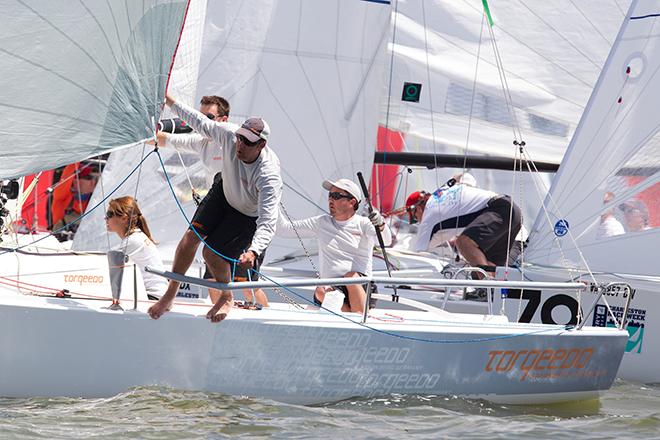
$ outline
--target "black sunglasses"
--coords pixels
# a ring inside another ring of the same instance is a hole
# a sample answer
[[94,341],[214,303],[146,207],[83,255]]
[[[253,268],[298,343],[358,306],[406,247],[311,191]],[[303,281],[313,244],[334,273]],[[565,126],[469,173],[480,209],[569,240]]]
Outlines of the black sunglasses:
[[328,197],[335,200],[339,200],[343,198],[348,199],[350,199],[348,200],[355,198],[352,196],[347,194],[343,194],[339,192],[329,192],[328,195]]
[[213,120],[216,118],[216,115],[209,113],[204,114],[210,119]]
[[238,141],[239,140],[245,145],[249,147],[254,147],[258,145],[260,141],[261,140],[258,140],[254,142],[249,141],[245,136],[238,134],[237,137]]
[[120,217],[121,215],[112,211],[107,211],[105,215],[105,219],[108,220],[116,216],[116,217]]

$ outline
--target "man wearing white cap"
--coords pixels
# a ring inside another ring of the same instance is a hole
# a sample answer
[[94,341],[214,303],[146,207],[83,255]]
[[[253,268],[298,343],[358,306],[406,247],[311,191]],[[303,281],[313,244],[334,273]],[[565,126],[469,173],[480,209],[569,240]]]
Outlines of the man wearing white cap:
[[[271,129],[262,118],[248,118],[238,130],[224,122],[217,122],[189,107],[176,102],[171,96],[166,96],[166,103],[178,117],[182,119],[199,134],[220,144],[223,152],[222,169],[222,180],[213,186],[203,201],[191,223],[192,228],[186,231],[176,250],[172,271],[183,275],[192,264],[197,244],[202,237],[205,242],[203,257],[215,279],[220,282],[230,282],[232,264],[228,259],[237,260],[242,267],[252,268],[272,239],[277,224],[278,206],[281,197],[282,183],[279,160],[275,153],[266,145]],[[214,323],[224,319],[233,305],[233,294],[224,290],[206,316]],[[178,289],[179,282],[170,281],[168,288],[162,298],[147,311],[153,319],[157,319],[169,309]]]
[[[320,276],[324,278],[370,276],[372,269],[373,248],[376,237],[375,226],[381,230],[385,244],[389,245],[391,241],[391,232],[380,214],[376,211],[369,215],[369,218],[356,214],[361,198],[359,186],[349,179],[340,179],[336,181],[324,181],[322,185],[328,192],[328,205],[330,213],[291,222],[287,221],[283,215],[279,215],[277,234],[286,237],[318,238],[320,269]],[[363,313],[366,298],[365,285],[334,286],[346,295],[342,311]],[[326,293],[334,287],[317,287],[314,296],[315,303],[321,305]]]

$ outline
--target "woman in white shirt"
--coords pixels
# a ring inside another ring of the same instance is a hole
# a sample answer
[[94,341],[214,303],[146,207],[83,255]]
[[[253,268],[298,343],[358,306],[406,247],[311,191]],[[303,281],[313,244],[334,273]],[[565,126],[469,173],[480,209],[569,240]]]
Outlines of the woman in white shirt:
[[110,200],[105,217],[107,230],[116,233],[122,240],[117,250],[121,251],[136,263],[141,272],[147,295],[153,299],[158,299],[167,288],[167,280],[157,275],[145,271],[145,266],[165,270],[161,258],[144,217],[134,197],[126,196]]

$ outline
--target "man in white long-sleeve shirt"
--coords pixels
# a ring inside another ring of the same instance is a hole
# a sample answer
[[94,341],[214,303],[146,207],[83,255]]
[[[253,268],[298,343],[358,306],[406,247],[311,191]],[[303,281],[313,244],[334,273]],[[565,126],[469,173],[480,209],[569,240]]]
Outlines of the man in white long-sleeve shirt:
[[[163,147],[174,148],[179,151],[199,154],[203,166],[208,170],[211,177],[216,175],[222,171],[222,144],[212,139],[207,138],[196,132],[183,132],[183,129],[192,130],[183,121],[177,120],[170,120],[169,124],[163,124],[164,126],[158,131],[157,136],[159,146]],[[235,132],[239,127],[236,125],[228,122],[230,107],[229,102],[220,96],[210,95],[208,96],[203,96],[200,102],[199,112],[205,114],[208,118],[217,122],[223,122]]]
[[413,218],[420,224],[412,249],[417,252],[427,250],[431,245],[434,235],[448,231],[453,235],[458,235],[455,244],[462,256],[473,266],[503,266],[507,261],[508,253],[521,227],[521,215],[520,210],[510,197],[475,187],[460,180],[452,179],[448,183],[431,194],[424,191],[411,193],[406,202],[406,205]]
[[[238,130],[225,122],[216,122],[196,110],[178,103],[168,95],[165,101],[176,115],[187,122],[198,134],[220,144],[223,152],[222,179],[216,182],[204,201],[209,207],[203,210],[213,214],[196,217],[191,223],[195,230],[186,231],[176,250],[172,271],[184,274],[193,261],[195,246],[191,246],[198,234],[204,239],[207,245],[203,251],[204,258],[215,279],[221,282],[230,282],[231,265],[227,258],[237,260],[242,267],[252,267],[259,256],[266,248],[274,235],[282,186],[279,161],[276,155],[266,144],[270,131],[267,123],[259,118],[248,118]],[[224,291],[207,314],[207,318],[215,322],[223,321],[232,306],[233,298],[231,291]],[[178,289],[178,283],[170,281],[168,288],[162,298],[149,309],[150,316],[156,320],[169,309]]]
[[[334,182],[325,180],[322,187],[328,191],[330,216],[326,214],[290,222],[280,215],[278,222],[277,236],[289,237],[318,238],[320,268],[320,276],[324,278],[370,276],[372,271],[373,248],[376,237],[375,226],[381,229],[384,242],[388,246],[391,241],[391,231],[385,224],[381,215],[376,211],[368,218],[355,214],[361,200],[359,186],[349,179],[340,179]],[[350,285],[348,286],[335,286],[346,295],[342,311],[363,312],[366,299],[365,285]],[[334,287],[317,287],[313,298],[317,304],[321,304],[327,291]]]

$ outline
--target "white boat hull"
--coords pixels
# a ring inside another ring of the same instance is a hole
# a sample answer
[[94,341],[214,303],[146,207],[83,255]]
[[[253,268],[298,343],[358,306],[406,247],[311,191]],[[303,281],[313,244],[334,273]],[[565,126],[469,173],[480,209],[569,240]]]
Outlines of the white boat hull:
[[98,301],[3,295],[0,307],[0,372],[0,395],[11,397],[48,396],[73,396],[88,397],[111,396],[133,386],[150,385],[270,398],[285,402],[309,404],[396,393],[462,395],[512,403],[540,403],[595,397],[613,383],[626,341],[626,334],[613,329],[592,329],[570,332],[557,327],[490,322],[474,315],[463,322],[438,322],[427,312],[376,313],[368,321],[369,329],[323,311],[286,310],[288,305],[260,311],[236,309],[218,326],[203,318],[206,308],[200,305],[179,305],[156,322],[144,313],[150,302],[141,302],[138,311],[115,312],[103,309]]
[[[107,262],[104,255],[45,254],[0,254],[0,397],[60,396],[100,397],[114,395],[134,386],[159,386],[270,398],[285,402],[310,404],[395,393],[457,395],[483,398],[504,403],[542,403],[596,397],[600,391],[608,389],[615,377],[627,339],[627,332],[609,328],[593,328],[576,331],[557,326],[509,323],[505,316],[373,309],[365,326],[359,325],[359,314],[336,315],[316,309],[302,310],[289,305],[273,303],[270,308],[260,311],[235,308],[224,322],[214,325],[204,318],[209,302],[179,302],[171,312],[154,322],[145,312],[152,303],[146,299],[138,276],[138,310],[112,311],[105,309],[110,303]],[[133,269],[129,266],[123,280],[122,306],[133,307]],[[55,293],[65,293],[71,297],[57,298]],[[278,296],[268,292],[272,300]]]
[[[660,363],[660,345],[655,341],[660,333],[660,320],[656,311],[660,310],[660,279],[597,273],[594,277],[600,283],[627,281],[635,291],[628,313],[627,326],[629,337],[618,376],[623,379],[648,383],[660,382],[660,371],[657,367]],[[578,307],[577,295],[573,293],[541,290],[528,290],[521,302],[519,293],[509,296],[504,303],[505,314],[512,321],[528,322],[550,324],[565,324],[575,321]],[[618,288],[604,294],[593,313],[586,322],[586,326],[609,327],[616,325],[607,311],[605,299],[618,318],[622,316],[627,295],[623,290]],[[531,281],[564,281],[576,279],[574,273],[567,276],[566,271],[532,267],[525,269],[525,279]],[[589,290],[582,294],[580,307],[585,314],[597,295],[593,291]],[[508,268],[509,280],[518,280],[522,277],[516,269]],[[494,308],[499,311],[502,307],[502,297],[496,294]],[[590,282],[590,276],[582,276],[581,281]]]

